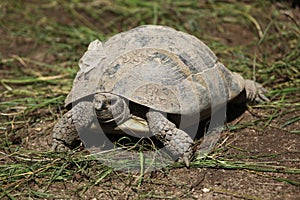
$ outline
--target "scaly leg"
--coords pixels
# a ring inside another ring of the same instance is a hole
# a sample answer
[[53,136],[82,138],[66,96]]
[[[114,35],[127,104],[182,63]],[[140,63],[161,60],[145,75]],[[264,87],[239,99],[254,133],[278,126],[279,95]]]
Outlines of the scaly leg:
[[57,123],[54,127],[53,132],[53,144],[51,149],[57,151],[63,151],[70,150],[73,146],[74,142],[78,139],[78,131],[79,129],[89,127],[93,121],[94,117],[94,112],[93,103],[84,101],[85,102],[81,102],[76,105],[69,111],[63,115],[63,116]]
[[149,127],[151,131],[165,146],[171,153],[173,157],[178,158],[179,163],[180,162],[184,162],[186,166],[189,166],[189,162],[191,158],[193,155],[192,147],[194,143],[191,137],[185,132],[179,129],[171,122],[161,113],[157,111],[149,111],[146,115]]
[[94,102],[88,102],[86,101],[80,102],[76,105],[61,118],[55,126],[53,130],[53,141],[52,150],[62,151],[71,149],[75,141],[79,138],[78,133],[85,128],[89,128],[94,121],[96,116],[100,124],[104,124],[114,126],[123,122],[130,118],[130,112],[128,107],[124,99],[116,95],[111,94],[107,93],[99,93],[94,95]]

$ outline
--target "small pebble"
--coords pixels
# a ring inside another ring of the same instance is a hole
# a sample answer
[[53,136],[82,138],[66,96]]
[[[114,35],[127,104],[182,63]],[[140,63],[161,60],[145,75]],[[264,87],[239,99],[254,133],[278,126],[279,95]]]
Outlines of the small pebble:
[[208,188],[204,188],[201,190],[205,193],[211,192],[210,191],[210,189]]

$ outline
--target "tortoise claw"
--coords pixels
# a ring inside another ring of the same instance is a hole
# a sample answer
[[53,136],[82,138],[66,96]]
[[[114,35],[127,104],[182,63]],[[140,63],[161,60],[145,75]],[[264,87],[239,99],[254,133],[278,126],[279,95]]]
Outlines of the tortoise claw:
[[260,102],[258,103],[265,102],[269,102],[270,100],[264,95],[268,92],[261,84],[254,82],[256,81],[249,80],[245,80],[245,87],[247,100],[250,102]]

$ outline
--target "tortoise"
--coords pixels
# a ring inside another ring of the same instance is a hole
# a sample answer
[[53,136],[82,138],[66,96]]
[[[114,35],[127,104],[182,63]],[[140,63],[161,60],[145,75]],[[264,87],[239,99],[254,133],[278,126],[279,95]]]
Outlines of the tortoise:
[[[171,155],[178,155],[178,161],[183,161],[187,166],[192,157],[194,140],[192,136],[179,127],[169,116],[175,115],[186,116],[193,116],[202,113],[208,113],[206,117],[210,115],[206,110],[211,110],[213,101],[215,107],[230,102],[243,103],[257,101],[269,101],[264,94],[266,92],[262,85],[251,80],[245,80],[237,73],[229,71],[217,58],[210,48],[194,36],[165,26],[145,25],[115,35],[102,44],[99,40],[92,41],[87,50],[79,62],[80,69],[75,78],[72,89],[65,101],[65,106],[70,109],[56,124],[53,131],[53,141],[52,150],[60,151],[70,149],[73,143],[78,137],[78,131],[84,128],[89,128],[96,118],[101,125],[119,127],[131,120],[138,119],[143,119],[148,129],[168,150]],[[136,130],[132,123],[125,126],[129,129]],[[143,114],[139,115],[139,110],[143,110]]]

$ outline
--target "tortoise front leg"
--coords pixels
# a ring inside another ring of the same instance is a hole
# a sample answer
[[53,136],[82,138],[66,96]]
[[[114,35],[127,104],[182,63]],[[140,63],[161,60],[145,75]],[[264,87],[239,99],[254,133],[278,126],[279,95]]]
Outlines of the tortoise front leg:
[[76,105],[69,111],[63,115],[63,116],[57,123],[54,127],[53,132],[53,144],[51,149],[57,151],[64,151],[69,150],[74,146],[74,142],[78,141],[79,138],[77,129],[78,130],[82,129],[80,128],[85,128],[90,126],[93,121],[94,117],[94,107],[92,102],[88,102],[84,101],[85,102],[81,102]]
[[53,141],[52,150],[64,151],[72,148],[75,141],[79,140],[78,132],[86,128],[89,128],[96,118],[100,122],[98,123],[114,126],[123,122],[130,118],[130,112],[128,107],[124,99],[116,95],[111,94],[107,93],[99,93],[94,95],[94,102],[88,102],[86,101],[80,102],[76,105],[61,118],[55,126],[53,130]]
[[189,162],[192,156],[193,156],[192,147],[193,143],[194,143],[191,137],[185,132],[179,129],[171,122],[161,113],[157,111],[149,111],[146,115],[149,127],[151,131],[156,137],[156,138],[160,140],[176,159],[177,158],[179,157],[178,161],[180,162],[184,162],[186,166],[189,166]]

